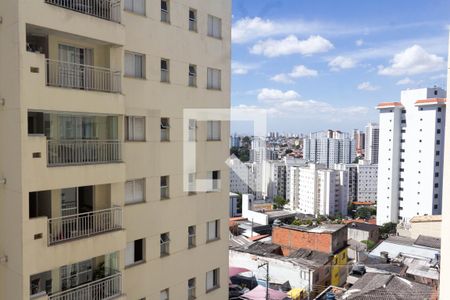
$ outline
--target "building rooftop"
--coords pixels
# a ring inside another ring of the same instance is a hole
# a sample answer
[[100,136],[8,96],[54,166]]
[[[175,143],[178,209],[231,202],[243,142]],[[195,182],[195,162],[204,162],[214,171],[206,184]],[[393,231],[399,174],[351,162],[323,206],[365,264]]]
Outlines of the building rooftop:
[[370,231],[368,232],[379,229],[378,228],[378,226],[374,224],[363,223],[357,222],[352,222],[354,223],[349,223],[348,226],[349,229],[355,229],[365,231]]
[[265,211],[261,211],[261,213],[263,213],[269,216],[269,219],[286,218],[295,217],[297,213],[292,211],[282,210],[273,210],[267,211],[267,210]]
[[441,247],[441,239],[439,238],[432,237],[423,235],[419,235],[419,236],[414,243],[415,245],[427,247],[431,248],[440,249]]
[[286,225],[281,225],[280,227],[301,231],[313,233],[333,233],[338,231],[346,227],[346,225],[342,224],[320,224],[322,225],[312,226],[306,226]]
[[430,222],[441,222],[442,220],[442,216],[440,215],[430,215],[426,216],[414,216],[414,217],[410,219],[410,223]]
[[401,254],[409,254],[430,259],[434,259],[436,255],[440,253],[440,249],[436,247],[435,241],[431,241],[423,238],[418,242],[423,245],[416,244],[416,240],[410,238],[398,236],[391,236],[386,240],[378,244],[376,248],[372,250],[371,255],[381,257],[381,252],[386,252],[390,258],[395,258]]
[[396,300],[407,299],[411,300],[415,299],[419,300],[426,299],[430,299],[433,292],[432,287],[424,284],[413,282],[392,274],[371,273],[367,273],[359,279],[352,287],[339,298],[349,300],[355,299],[362,300],[373,300],[377,299]]

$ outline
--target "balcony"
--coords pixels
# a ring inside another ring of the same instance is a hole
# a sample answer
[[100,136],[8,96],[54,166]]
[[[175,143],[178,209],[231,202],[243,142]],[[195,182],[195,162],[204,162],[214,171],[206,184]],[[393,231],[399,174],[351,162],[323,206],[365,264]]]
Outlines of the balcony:
[[122,229],[122,207],[114,207],[107,209],[101,210],[49,219],[48,222],[48,244],[53,245],[58,243],[91,236]]
[[122,162],[121,143],[117,140],[47,140],[48,166],[64,166],[75,165],[96,164]]
[[45,0],[46,3],[57,6],[84,14],[115,22],[120,23],[121,19],[121,0]]
[[48,86],[95,91],[115,93],[121,93],[121,71],[113,71],[107,68],[92,66],[93,65],[80,64],[62,61],[46,59],[46,71],[47,69],[46,83]]
[[121,275],[122,274],[119,273],[94,281],[85,284],[74,288],[50,295],[48,300],[69,300],[73,299],[82,300],[97,300],[110,299],[117,296],[121,295]]

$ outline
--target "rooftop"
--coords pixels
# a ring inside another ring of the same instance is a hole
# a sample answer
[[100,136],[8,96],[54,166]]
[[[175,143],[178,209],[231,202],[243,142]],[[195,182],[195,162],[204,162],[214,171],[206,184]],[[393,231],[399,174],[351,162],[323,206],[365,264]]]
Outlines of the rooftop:
[[416,244],[416,240],[410,238],[398,236],[391,236],[386,240],[377,245],[376,248],[371,251],[370,255],[382,257],[381,252],[386,252],[390,258],[395,258],[401,254],[411,254],[422,257],[427,258],[434,259],[436,255],[440,253],[440,249],[435,247],[436,245],[436,241],[431,241],[428,239],[423,238],[419,240],[420,244]]
[[339,299],[353,300],[351,299],[366,300],[384,299],[391,300],[396,300],[407,299],[411,300],[415,299],[419,300],[426,299],[430,299],[433,292],[432,287],[424,284],[416,283],[392,274],[371,273],[367,273],[362,277]]
[[440,249],[441,247],[441,239],[439,238],[432,237],[423,235],[419,235],[419,236],[414,243],[415,245],[427,247],[431,248]]
[[349,223],[348,226],[349,229],[355,229],[365,231],[370,231],[377,230],[378,228],[378,226],[374,224],[364,223],[356,222],[352,222],[354,223]]
[[430,215],[426,216],[413,216],[415,217],[411,218],[410,223],[428,222],[441,222],[442,220],[442,216],[440,215]]
[[301,231],[313,233],[333,233],[338,231],[346,227],[346,225],[342,224],[320,224],[322,225],[312,226],[306,226],[286,225],[281,225],[280,227]]

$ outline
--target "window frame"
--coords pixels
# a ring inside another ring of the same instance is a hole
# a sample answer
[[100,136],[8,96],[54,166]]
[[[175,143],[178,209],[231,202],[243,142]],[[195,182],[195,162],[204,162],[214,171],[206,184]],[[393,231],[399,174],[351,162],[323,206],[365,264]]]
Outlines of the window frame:
[[[139,179],[135,179],[127,180],[125,183],[125,200],[124,205],[131,205],[135,204],[144,203],[146,202],[146,179],[144,178],[137,178]],[[128,197],[127,190],[127,184],[132,184],[132,198],[135,199],[136,193],[136,183],[138,182],[142,182],[142,200],[136,201],[137,200],[127,201]]]
[[[165,232],[165,233],[160,234],[160,257],[164,257],[170,255],[170,234],[169,232]],[[162,238],[165,237],[165,239]]]
[[[188,227],[188,249],[191,249],[196,247],[197,246],[197,242],[196,240],[197,234],[196,225],[192,225]],[[192,233],[191,231],[192,228]]]
[[[147,5],[146,0],[142,0],[143,4],[143,11],[141,14],[135,7],[135,2],[141,0],[124,0],[124,11],[138,15],[142,16],[146,16],[146,11]],[[130,10],[128,7],[127,2],[130,2],[132,7]]]
[[[143,239],[138,239],[130,242],[128,243],[127,244],[125,251],[125,268],[133,267],[133,266],[141,264],[146,262],[146,255],[145,238],[141,238]],[[141,258],[140,260],[136,260],[136,254],[137,256],[136,248],[138,243],[140,243],[141,251]],[[129,254],[128,251],[130,250],[130,246],[131,244],[133,251],[132,249],[133,260],[131,263],[127,263],[128,259],[127,259]]]
[[[206,287],[206,293],[208,293],[216,289],[220,288],[220,268],[216,268],[206,273],[205,283]],[[212,286],[210,287],[208,287],[209,275],[210,273],[212,276]]]
[[[189,8],[188,15],[188,27],[189,31],[197,33],[198,31],[198,13],[197,9],[191,8]],[[192,19],[191,16],[191,12],[193,12],[194,17]]]
[[[125,141],[130,142],[145,142],[146,140],[146,117],[144,116],[125,116]],[[136,127],[136,120],[140,120],[142,119],[143,121],[143,134],[142,138],[136,137],[136,131],[135,133]],[[132,131],[132,135],[130,138],[130,129]],[[131,123],[132,127],[129,127]]]
[[[160,0],[160,8],[161,16],[160,21],[163,23],[170,24],[170,4],[169,0]],[[163,6],[163,3],[166,3],[166,7],[164,10]]]
[[222,122],[219,120],[208,120],[206,126],[207,124],[207,140],[208,142],[213,141],[221,141]]
[[207,21],[207,36],[217,39],[222,39],[222,19],[213,15],[208,14]]
[[[193,64],[189,64],[188,69],[188,86],[191,87],[197,87],[197,65]],[[193,73],[191,70],[192,67]]]
[[163,142],[170,142],[170,127],[171,129],[170,122],[170,118],[166,117],[162,117],[160,120],[160,141]]
[[[142,79],[146,79],[146,55],[142,53],[140,53],[129,51],[126,50],[124,54],[124,77],[129,78]],[[135,68],[133,75],[127,71],[127,55],[128,57],[132,56],[133,58],[134,69]],[[136,61],[136,57],[140,57],[141,59],[141,63],[139,75],[137,75]]]
[[[222,76],[221,69],[214,68],[208,67],[207,70],[207,89],[210,90],[221,91],[222,89]],[[216,78],[219,81],[215,82]]]
[[[170,60],[165,58],[161,58],[160,61],[160,73],[161,71],[160,78],[160,82],[163,83],[170,83]],[[163,63],[165,63],[165,68],[163,68]]]
[[[170,199],[170,177],[167,175],[160,177],[160,200],[165,200]],[[163,185],[163,180],[165,180],[165,185]]]
[[[216,220],[209,221],[207,222],[207,226],[206,235],[207,233],[206,241],[207,243],[212,242],[219,240],[220,240],[220,219],[216,219]],[[214,224],[214,237],[210,238],[210,224]]]

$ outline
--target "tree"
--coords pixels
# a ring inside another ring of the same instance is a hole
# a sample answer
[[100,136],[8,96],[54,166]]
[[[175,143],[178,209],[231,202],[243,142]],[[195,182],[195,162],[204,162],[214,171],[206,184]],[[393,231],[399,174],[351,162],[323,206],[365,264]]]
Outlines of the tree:
[[276,196],[274,199],[274,204],[275,208],[279,209],[283,209],[285,205],[289,203],[289,201],[285,199],[281,196]]
[[374,208],[370,207],[361,207],[356,210],[356,214],[355,215],[357,218],[368,219],[373,215],[376,215],[376,211]]
[[367,248],[368,251],[372,250],[376,244],[371,240],[362,240],[361,243],[366,244]]
[[395,234],[396,232],[397,224],[392,222],[388,223],[386,223],[381,226],[380,229],[380,234],[383,235]]

